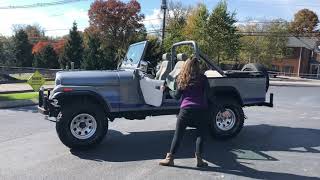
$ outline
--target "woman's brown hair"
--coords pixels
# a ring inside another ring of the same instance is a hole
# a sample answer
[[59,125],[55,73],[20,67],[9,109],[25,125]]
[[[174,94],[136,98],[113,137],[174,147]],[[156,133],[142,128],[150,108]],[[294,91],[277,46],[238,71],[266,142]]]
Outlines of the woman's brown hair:
[[194,58],[189,58],[185,63],[177,79],[177,84],[179,89],[183,90],[187,88],[189,86],[193,86],[198,78],[200,74],[200,64],[197,58],[193,57]]

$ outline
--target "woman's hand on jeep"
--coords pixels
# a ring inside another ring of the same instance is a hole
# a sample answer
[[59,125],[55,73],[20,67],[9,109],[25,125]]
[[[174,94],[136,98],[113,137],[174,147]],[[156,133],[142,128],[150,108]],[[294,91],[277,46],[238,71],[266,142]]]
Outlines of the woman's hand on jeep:
[[166,86],[165,85],[161,85],[160,88],[161,91],[164,92],[166,88]]

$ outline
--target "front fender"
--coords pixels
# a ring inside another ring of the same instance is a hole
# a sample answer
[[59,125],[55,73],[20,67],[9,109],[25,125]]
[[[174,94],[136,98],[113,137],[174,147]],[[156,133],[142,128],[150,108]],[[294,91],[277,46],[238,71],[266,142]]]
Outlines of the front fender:
[[66,101],[71,101],[76,98],[89,98],[93,100],[103,106],[104,110],[106,110],[108,113],[110,110],[110,106],[108,102],[99,94],[93,91],[85,90],[81,90],[81,91],[63,92],[58,92],[54,94],[49,98],[52,99],[56,99],[60,105]]

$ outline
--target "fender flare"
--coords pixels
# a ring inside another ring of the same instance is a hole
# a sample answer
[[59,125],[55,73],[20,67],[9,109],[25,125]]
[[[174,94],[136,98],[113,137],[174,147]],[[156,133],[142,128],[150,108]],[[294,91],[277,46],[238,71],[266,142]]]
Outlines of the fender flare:
[[59,101],[57,102],[62,101],[67,98],[73,97],[78,97],[82,98],[86,96],[87,97],[93,98],[94,100],[103,106],[103,108],[106,112],[110,112],[110,108],[111,108],[109,103],[105,100],[104,99],[101,95],[93,91],[83,90],[80,91],[68,92],[59,92],[53,95],[52,98],[52,99],[56,99]]
[[[242,106],[244,105],[243,101],[239,92],[235,87],[229,86],[218,86],[216,87],[212,87],[210,90],[211,92],[211,96],[219,98],[220,95],[229,95],[227,96],[232,97],[236,99],[240,104]],[[229,96],[230,95],[232,96]]]

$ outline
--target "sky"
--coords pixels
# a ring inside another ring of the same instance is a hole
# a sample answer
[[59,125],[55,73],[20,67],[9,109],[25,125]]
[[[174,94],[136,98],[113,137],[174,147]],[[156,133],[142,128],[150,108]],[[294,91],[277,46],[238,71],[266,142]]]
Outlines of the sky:
[[[74,20],[78,23],[79,30],[83,30],[89,25],[87,13],[90,6],[94,0],[85,0],[68,4],[45,7],[22,9],[3,9],[3,7],[23,5],[28,5],[38,3],[60,1],[58,0],[0,0],[0,34],[3,35],[8,36],[12,35],[12,27],[16,24],[38,24],[44,29],[47,36],[61,36],[67,34]],[[238,21],[247,21],[248,19],[256,21],[264,21],[268,19],[276,19],[280,18],[291,21],[298,10],[305,8],[312,10],[320,16],[320,0],[227,0],[229,10],[237,13],[236,17]],[[161,0],[138,0],[142,7],[142,13],[146,16],[144,23],[149,31],[157,29],[161,26],[160,9]],[[206,4],[210,11],[213,9],[220,0],[182,0],[184,6],[193,6],[200,2]],[[181,0],[172,0],[176,2]],[[130,0],[123,0],[126,2]]]

